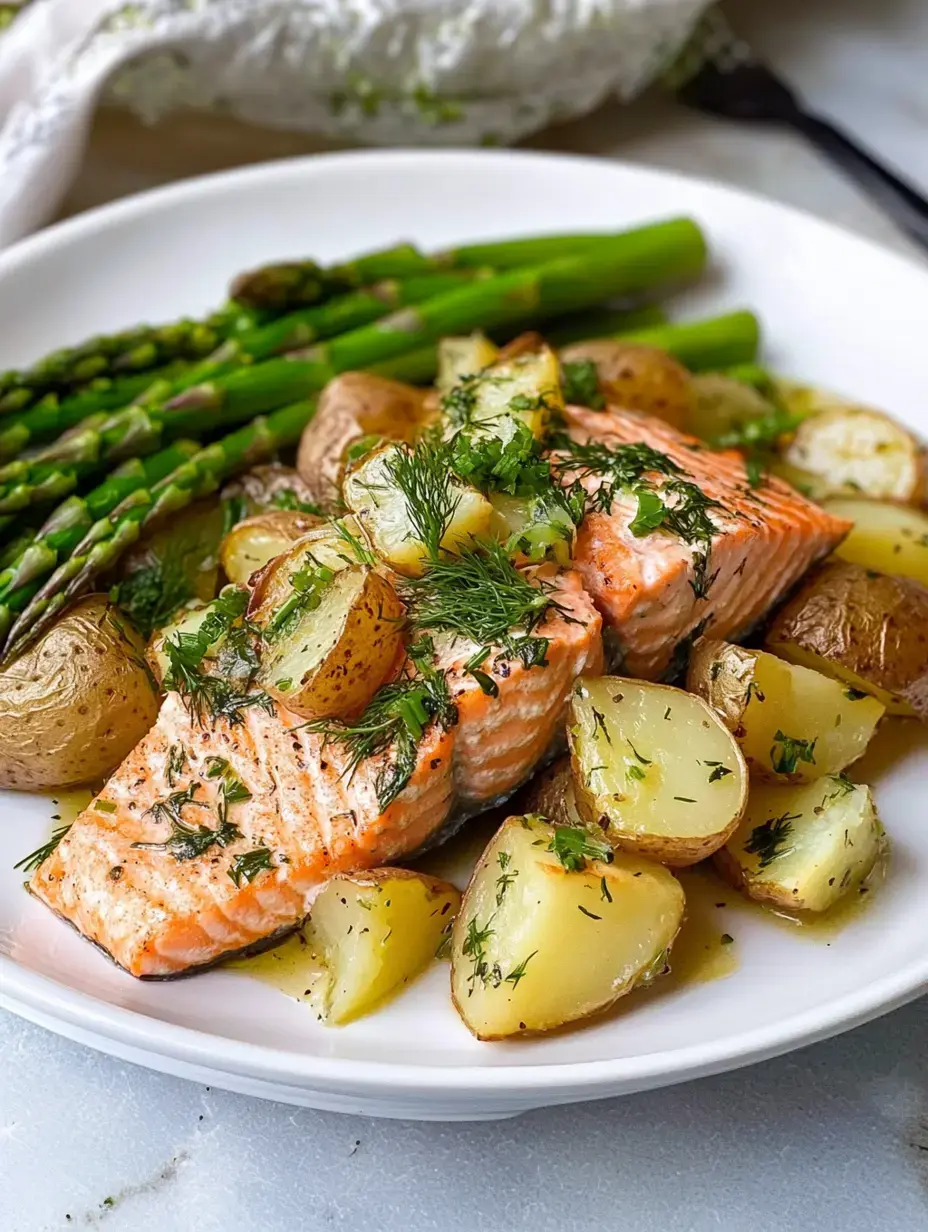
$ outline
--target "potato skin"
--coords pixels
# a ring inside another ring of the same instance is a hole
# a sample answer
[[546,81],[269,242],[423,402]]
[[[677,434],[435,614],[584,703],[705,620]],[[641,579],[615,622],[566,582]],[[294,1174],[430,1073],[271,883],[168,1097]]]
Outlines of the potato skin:
[[570,756],[566,754],[539,773],[522,788],[510,803],[511,807],[524,814],[540,814],[556,825],[584,826],[586,822],[578,810],[574,792]]
[[79,601],[36,643],[0,673],[0,787],[28,791],[63,788],[100,779],[117,766],[155,723],[160,701],[144,660],[145,644],[105,595],[91,595]]
[[843,669],[874,689],[875,695],[888,703],[890,713],[913,714],[928,722],[928,588],[909,578],[879,574],[837,559],[824,565],[779,612],[767,634],[765,647],[790,660],[812,666],[807,656],[818,656],[817,669],[841,677]]
[[410,442],[418,435],[427,416],[427,391],[370,373],[350,372],[338,376],[326,386],[320,397],[316,414],[303,431],[297,454],[297,469],[315,502],[325,509],[333,510],[339,505],[346,453],[351,444],[367,436],[382,436],[388,439]]
[[237,477],[222,489],[221,496],[222,500],[241,499],[246,513],[250,516],[287,507],[277,502],[294,500],[303,504],[313,504],[313,498],[308,487],[295,469],[280,463],[270,463],[254,467]]
[[623,408],[653,415],[680,429],[687,428],[694,404],[694,393],[691,374],[673,356],[655,347],[620,340],[598,339],[572,345],[559,352],[562,363],[592,361],[596,366],[602,391],[607,402]]

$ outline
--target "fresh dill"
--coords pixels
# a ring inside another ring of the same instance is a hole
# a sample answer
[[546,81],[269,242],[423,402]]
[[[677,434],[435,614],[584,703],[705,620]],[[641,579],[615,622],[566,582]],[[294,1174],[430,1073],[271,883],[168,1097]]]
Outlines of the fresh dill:
[[868,693],[850,686],[848,686],[844,691],[844,696],[849,700],[854,701],[861,700],[867,697]]
[[562,388],[564,399],[567,404],[583,406],[595,410],[602,410],[606,404],[600,385],[597,366],[591,359],[562,362],[561,367]]
[[706,760],[703,764],[711,768],[708,780],[711,783],[719,781],[733,773],[733,771],[722,763],[718,761]]
[[588,859],[598,860],[604,863],[611,863],[614,858],[614,851],[606,844],[598,841],[580,827],[558,826],[546,850],[553,852],[564,868],[570,871],[584,871]]
[[352,555],[343,557],[348,564],[364,564],[375,567],[379,562],[378,557],[367,545],[360,536],[352,532],[344,519],[335,519],[333,523],[339,538]]
[[272,854],[269,849],[263,847],[240,854],[234,858],[228,870],[228,875],[237,887],[241,887],[243,881],[250,884],[258,875],[261,871],[273,869]]
[[525,975],[527,966],[529,962],[538,952],[537,950],[531,953],[508,974],[504,978],[504,982],[512,983],[514,990]]
[[793,830],[792,822],[800,819],[800,814],[792,815],[786,812],[779,817],[769,819],[752,830],[745,847],[746,853],[759,856],[758,871],[766,869],[771,863],[792,851],[792,847],[785,847]]
[[454,482],[448,446],[433,435],[422,439],[413,447],[395,446],[385,464],[388,475],[404,497],[411,525],[417,539],[424,545],[428,561],[437,561],[441,555],[441,544],[450,526],[461,499],[461,494]]
[[572,475],[576,480],[598,479],[602,481],[597,490],[588,496],[591,508],[608,514],[618,494],[638,487],[646,474],[656,474],[668,477],[682,477],[685,473],[669,456],[643,443],[608,445],[600,441],[579,442],[572,440],[565,432],[556,432],[550,437],[549,446],[554,452],[551,461],[553,471],[557,477]]
[[211,779],[221,779],[221,789],[225,803],[229,804],[248,801],[253,798],[250,791],[232,769],[226,759],[218,756],[211,756],[206,759],[206,778]]
[[612,895],[608,886],[606,877],[602,875],[600,882],[600,897],[602,901],[612,903],[613,901]]
[[510,853],[501,850],[498,854],[498,862],[501,872],[496,881],[496,905],[500,907],[507,890],[515,881],[519,871],[507,872],[511,859]]
[[457,723],[457,711],[451,700],[446,677],[429,662],[435,651],[430,639],[423,638],[408,648],[407,653],[416,672],[381,687],[358,719],[348,722],[328,719],[314,720],[305,725],[306,729],[323,737],[324,741],[341,747],[347,754],[346,776],[351,778],[363,761],[389,750],[390,756],[377,772],[375,788],[381,808],[386,809],[406,787],[416,767],[418,745],[428,725],[435,720],[447,729]]
[[815,811],[819,813],[824,811],[829,803],[854,791],[856,785],[842,772],[827,776],[835,786],[834,790],[824,796],[820,806]]
[[194,597],[189,577],[182,560],[172,551],[161,557],[152,557],[112,587],[109,597],[125,614],[144,639],[150,638],[154,631],[167,623],[184,604]]
[[809,740],[788,736],[778,729],[774,737],[774,743],[770,751],[771,764],[776,773],[791,774],[795,772],[799,761],[810,764],[815,764],[814,752],[817,739]]
[[550,610],[557,607],[547,584],[534,584],[516,569],[502,544],[493,540],[461,548],[459,555],[435,561],[422,577],[402,581],[401,590],[413,628],[428,632],[447,632],[472,641],[479,646],[498,646],[511,657],[519,657],[526,667],[545,665],[548,642],[546,638],[530,636]]
[[494,916],[490,917],[483,926],[479,925],[476,916],[468,921],[466,934],[462,947],[463,956],[471,959],[472,969],[467,981],[468,987],[468,995],[472,995],[478,981],[485,986],[490,982],[497,988],[502,981],[502,974],[496,963],[491,969],[487,956],[487,943],[495,931],[491,926]]
[[182,792],[173,793],[163,800],[159,800],[147,811],[156,821],[168,823],[171,828],[170,838],[162,842],[136,842],[132,844],[133,848],[169,851],[179,863],[202,856],[214,844],[224,848],[241,836],[240,830],[221,815],[218,826],[196,825],[186,822],[181,814],[186,807],[206,808],[205,803],[194,799],[202,784],[193,782]]
[[171,745],[169,749],[166,770],[166,777],[169,788],[176,786],[177,780],[187,766],[188,759],[187,752],[181,743]]
[[70,829],[72,823],[67,823],[54,829],[51,836],[45,843],[16,863],[13,868],[28,873],[33,872],[47,859],[52,855]]
[[273,509],[301,512],[317,516],[323,516],[323,510],[314,503],[301,499],[293,489],[283,488],[274,493],[271,504]]

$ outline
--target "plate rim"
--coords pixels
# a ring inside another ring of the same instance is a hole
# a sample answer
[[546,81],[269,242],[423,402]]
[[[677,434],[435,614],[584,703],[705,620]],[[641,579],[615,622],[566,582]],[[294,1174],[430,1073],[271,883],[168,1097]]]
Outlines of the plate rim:
[[[108,1041],[135,1050],[148,1065],[164,1058],[278,1084],[288,1083],[333,1092],[362,1091],[379,1097],[413,1093],[475,1099],[497,1093],[513,1096],[592,1098],[731,1069],[783,1053],[858,1026],[928,992],[928,953],[875,982],[777,1022],[686,1047],[606,1059],[525,1064],[414,1065],[298,1052],[217,1035],[150,1016],[60,983],[0,953],[0,1006],[29,1019],[34,1014],[94,1035],[103,1051]],[[733,199],[751,210],[774,213],[867,254],[869,258],[892,263],[903,277],[928,282],[928,270],[917,260],[801,208],[713,179],[627,161],[555,152],[503,150],[427,150],[401,149],[340,151],[282,159],[202,175],[109,202],[28,236],[0,254],[0,294],[6,274],[119,223],[130,223],[209,194],[222,195],[244,185],[327,175],[330,168],[350,163],[398,173],[409,163],[445,164],[464,161],[586,165],[597,172],[664,183],[670,201],[675,187],[691,185]]]

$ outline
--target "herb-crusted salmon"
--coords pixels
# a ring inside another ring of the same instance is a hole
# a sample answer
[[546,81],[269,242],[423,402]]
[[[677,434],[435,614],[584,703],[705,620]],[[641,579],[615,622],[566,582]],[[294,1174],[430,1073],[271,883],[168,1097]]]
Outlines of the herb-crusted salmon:
[[704,631],[722,639],[743,635],[819,560],[828,554],[847,533],[850,524],[825,512],[778,479],[765,477],[761,487],[750,487],[743,458],[735,452],[716,452],[655,418],[615,408],[599,413],[571,406],[567,410],[568,443],[557,455],[565,479],[579,478],[591,499],[578,533],[572,561],[616,641],[625,674],[653,680],[673,672],[683,649]]
[[199,721],[179,694],[170,692],[155,725],[31,877],[30,890],[134,976],[172,977],[273,939],[302,921],[318,888],[334,873],[359,870],[397,860],[425,844],[458,810],[475,811],[519,787],[558,739],[571,686],[580,674],[602,670],[601,621],[574,572],[546,579],[546,609],[531,634],[509,647],[493,647],[473,674],[474,643],[440,630],[426,677],[436,693],[432,718],[412,741],[404,728],[388,746],[356,760],[351,727],[309,725],[271,703],[242,707],[237,720]]

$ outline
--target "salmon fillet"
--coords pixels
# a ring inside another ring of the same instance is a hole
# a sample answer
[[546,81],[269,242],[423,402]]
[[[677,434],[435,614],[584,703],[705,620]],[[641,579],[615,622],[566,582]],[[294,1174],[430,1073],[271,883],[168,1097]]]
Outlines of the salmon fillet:
[[[398,860],[422,846],[459,810],[475,812],[518,788],[558,741],[571,685],[579,675],[602,668],[601,620],[574,572],[554,578],[552,596],[558,603],[534,632],[548,639],[547,667],[526,668],[519,659],[489,658],[482,667],[498,684],[498,697],[487,696],[463,667],[476,648],[466,642],[445,639],[436,646],[437,665],[446,671],[459,722],[446,731],[435,722],[425,731],[410,782],[385,810],[379,806],[375,780],[390,758],[390,751],[362,762],[351,776],[345,750],[300,726],[303,721],[283,710],[245,709],[241,724],[205,726],[191,719],[179,695],[169,694],[153,727],[31,878],[29,890],[135,976],[153,978],[178,975],[271,940],[301,923],[322,883],[335,873],[357,871]],[[222,781],[208,777],[209,758],[222,757],[252,798],[228,805],[228,819],[240,834],[223,847],[215,843],[195,858],[179,860],[165,847],[136,845],[165,843],[171,824],[150,811],[172,793],[196,784],[193,802],[181,807],[182,820],[189,825],[218,826]],[[271,867],[261,868],[251,881],[231,877],[240,856],[266,850]],[[169,773],[171,750],[180,746],[188,759],[181,773]]]
[[[621,491],[607,512],[590,511],[579,529],[573,563],[615,640],[623,673],[645,679],[659,679],[676,665],[675,651],[706,630],[721,639],[743,635],[820,559],[827,555],[850,529],[850,523],[831,516],[776,478],[766,477],[760,489],[749,488],[743,458],[736,452],[717,452],[655,418],[612,407],[603,413],[572,406],[567,409],[568,433],[573,440],[611,445],[643,443],[668,456],[707,497],[718,504],[706,511],[715,528],[704,583],[697,584],[696,553],[701,549],[662,529],[636,535],[629,528],[639,508],[635,494]],[[584,487],[592,493],[602,484],[600,477],[580,477]],[[645,480],[659,492],[666,477],[650,472]]]

